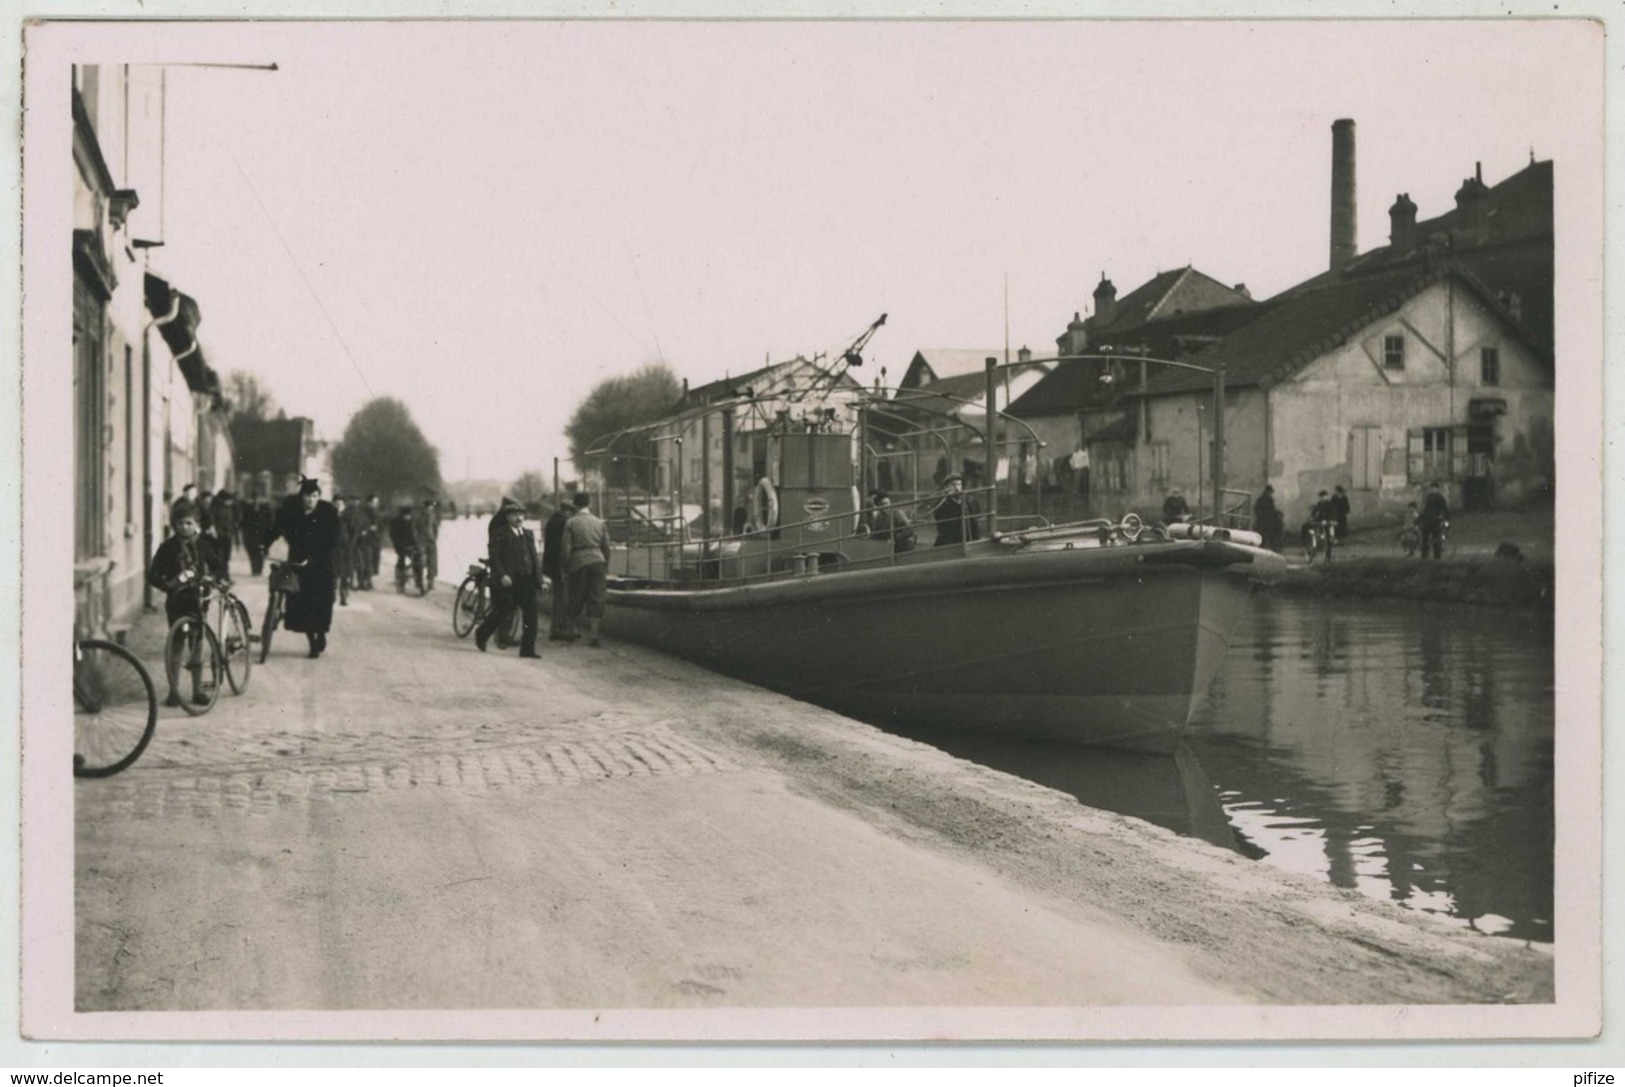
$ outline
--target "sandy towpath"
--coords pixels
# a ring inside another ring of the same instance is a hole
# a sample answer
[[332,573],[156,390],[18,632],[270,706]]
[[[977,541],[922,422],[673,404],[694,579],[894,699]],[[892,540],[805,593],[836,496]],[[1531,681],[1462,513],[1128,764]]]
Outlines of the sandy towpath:
[[[609,638],[603,650],[543,645],[544,660],[524,661],[452,637],[447,589],[420,600],[381,591],[353,596],[321,661],[304,659],[302,638],[282,633],[243,697],[227,696],[203,719],[165,709],[153,747],[128,773],[75,785],[76,1009],[147,1010],[742,1008],[1545,1002],[1554,994],[1550,951],[1472,933],[1270,868],[855,722]],[[239,577],[244,596],[259,615],[264,581]],[[132,641],[151,656],[157,633],[144,625]]]

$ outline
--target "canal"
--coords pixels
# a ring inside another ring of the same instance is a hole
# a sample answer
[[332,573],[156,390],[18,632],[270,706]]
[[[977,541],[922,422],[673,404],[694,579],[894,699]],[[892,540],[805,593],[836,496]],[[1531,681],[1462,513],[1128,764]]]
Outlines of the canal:
[[1248,857],[1489,932],[1548,943],[1552,938],[1554,806],[1553,800],[1554,660],[1550,617],[1469,607],[1421,606],[1404,601],[1311,598],[1265,593],[1251,597],[1252,624],[1231,651],[1179,749],[1171,756],[1149,756],[961,735],[908,734],[949,752],[1072,794],[1088,806],[1120,812],[1236,851]]

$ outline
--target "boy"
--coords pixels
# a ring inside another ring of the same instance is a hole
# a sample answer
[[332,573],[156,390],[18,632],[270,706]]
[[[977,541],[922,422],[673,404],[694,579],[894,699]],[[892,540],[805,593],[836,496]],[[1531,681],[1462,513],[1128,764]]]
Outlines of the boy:
[[[211,541],[202,535],[201,515],[195,506],[177,506],[174,512],[174,533],[159,546],[149,567],[148,580],[151,585],[166,593],[166,618],[171,626],[182,617],[199,615],[201,608],[199,581],[207,573],[224,579],[226,572]],[[188,667],[192,675],[193,700],[201,705],[209,701],[201,692],[201,668],[195,657]],[[179,693],[172,686],[165,703],[172,707],[181,705]]]

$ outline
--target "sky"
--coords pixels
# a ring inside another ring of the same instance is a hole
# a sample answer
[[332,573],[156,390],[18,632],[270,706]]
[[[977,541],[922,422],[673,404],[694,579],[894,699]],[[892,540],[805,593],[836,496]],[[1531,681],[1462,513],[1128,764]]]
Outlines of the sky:
[[[1187,265],[1265,298],[1324,269],[1328,260],[1331,123],[1356,120],[1359,250],[1386,244],[1389,205],[1407,191],[1425,219],[1449,210],[1455,190],[1479,165],[1492,186],[1537,158],[1554,160],[1560,202],[1564,151],[1599,136],[1564,125],[1565,63],[1583,26],[1503,22],[512,22],[219,24],[157,39],[148,25],[121,31],[126,57],[165,60],[164,198],[138,208],[137,234],[163,237],[151,265],[201,304],[201,341],[216,370],[253,372],[289,414],[310,416],[330,440],[371,396],[399,397],[440,453],[443,478],[511,478],[569,456],[563,427],[596,382],[661,359],[694,385],[800,355],[839,352],[883,312],[889,320],[869,343],[861,379],[897,381],[918,348],[1029,348],[1044,356],[1104,273],[1123,295],[1160,271]],[[275,73],[193,65],[275,62]]]

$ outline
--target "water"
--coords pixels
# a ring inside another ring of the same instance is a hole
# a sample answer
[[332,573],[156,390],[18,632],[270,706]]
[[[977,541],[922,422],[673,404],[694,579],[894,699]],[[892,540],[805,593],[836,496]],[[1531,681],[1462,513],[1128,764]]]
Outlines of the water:
[[1262,594],[1252,598],[1250,635],[1236,644],[1175,756],[1141,756],[986,738],[915,735],[945,750],[1071,793],[1086,804],[1131,815],[1230,848],[1255,859],[1486,931],[1548,943],[1552,934],[1554,660],[1552,626],[1547,618],[1475,608],[1422,607],[1401,601],[1357,601]]

